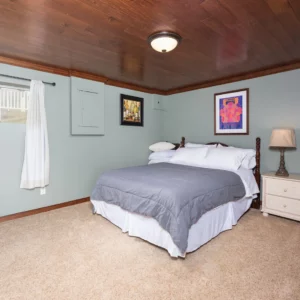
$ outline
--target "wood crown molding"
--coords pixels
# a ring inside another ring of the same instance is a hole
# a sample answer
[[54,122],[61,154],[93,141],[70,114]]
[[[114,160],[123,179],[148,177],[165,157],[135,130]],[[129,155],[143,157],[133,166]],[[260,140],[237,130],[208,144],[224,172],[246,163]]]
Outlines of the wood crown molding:
[[140,86],[130,84],[130,83],[121,82],[116,80],[108,79],[106,83],[108,85],[114,86],[122,88],[130,89],[142,92],[154,94],[165,95],[166,93],[165,91],[157,89],[148,88]]
[[200,89],[206,88],[214,86],[226,84],[240,81],[245,80],[252,79],[265,76],[283,72],[294,70],[300,68],[300,61],[290,63],[286,64],[263,69],[232,76],[227,77],[201,83],[187,86],[179,88],[172,89],[165,92],[165,95],[170,95]]
[[149,88],[129,83],[119,81],[104,77],[105,76],[100,76],[95,74],[83,72],[75,70],[70,70],[70,76],[73,76],[81,78],[95,81],[102,82],[107,85],[119,87],[134,90],[143,92],[156,94],[165,95],[166,92],[158,89]]
[[35,70],[59,75],[68,76],[69,76],[69,70],[63,68],[55,67],[48,65],[37,63],[30,61],[23,60],[12,58],[1,56],[0,57],[0,63],[12,65],[16,66]]
[[152,88],[149,88],[133,84],[111,79],[103,76],[85,72],[74,70],[70,70],[53,66],[8,57],[0,56],[0,63],[2,63],[35,70],[69,77],[72,76],[95,81],[102,82],[107,85],[109,85],[138,91],[153,94],[166,95],[170,95],[200,89],[246,80],[265,76],[293,70],[300,68],[300,62],[298,61],[286,64],[263,69],[227,77],[192,85],[171,89],[166,91]]
[[72,76],[84,79],[100,82],[106,83],[108,79],[106,77],[93,74],[79,71],[75,70],[70,70],[69,72],[69,76]]
[[87,198],[83,198],[67,202],[61,203],[54,205],[44,207],[27,211],[9,215],[0,217],[0,223],[3,222],[12,220],[20,218],[37,214],[50,211],[53,210],[65,207],[79,204],[90,201],[90,197],[85,197]]
[[43,64],[38,63],[19,59],[0,56],[0,63],[12,65],[16,66],[35,70],[50,73],[69,77],[72,76],[95,81],[102,82],[108,85],[115,86],[148,93],[152,94],[153,93],[163,95],[165,95],[165,91],[157,89],[149,88],[129,83],[113,80],[103,76],[85,72],[75,70],[71,70],[54,66]]

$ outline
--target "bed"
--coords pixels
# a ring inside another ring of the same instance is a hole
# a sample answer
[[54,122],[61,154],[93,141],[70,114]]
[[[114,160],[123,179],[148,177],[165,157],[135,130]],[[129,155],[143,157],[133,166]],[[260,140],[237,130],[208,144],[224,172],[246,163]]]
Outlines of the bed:
[[[252,170],[243,170],[232,172],[228,171],[162,163],[154,165],[135,167],[109,171],[101,175],[92,193],[91,200],[95,213],[101,215],[130,235],[141,238],[153,244],[166,249],[171,257],[184,257],[188,253],[194,251],[223,231],[230,229],[237,224],[238,220],[250,207],[259,208],[260,204],[259,196],[260,182],[260,139],[256,138],[256,167]],[[180,143],[176,144],[176,148],[184,148],[186,139],[182,138]],[[216,145],[221,143],[214,142],[207,145]],[[222,143],[223,148],[229,146]]]

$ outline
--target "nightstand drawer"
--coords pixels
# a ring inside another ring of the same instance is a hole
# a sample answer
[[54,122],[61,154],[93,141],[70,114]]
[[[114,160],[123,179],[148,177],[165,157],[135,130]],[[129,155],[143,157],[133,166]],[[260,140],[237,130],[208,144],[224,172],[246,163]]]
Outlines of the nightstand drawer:
[[266,193],[269,194],[286,197],[300,199],[300,182],[298,181],[293,181],[269,178],[268,178],[266,182],[267,183],[266,188]]
[[276,196],[272,195],[266,195],[266,207],[269,209],[275,210],[292,214],[296,215],[300,215],[300,202],[299,200],[281,197]]

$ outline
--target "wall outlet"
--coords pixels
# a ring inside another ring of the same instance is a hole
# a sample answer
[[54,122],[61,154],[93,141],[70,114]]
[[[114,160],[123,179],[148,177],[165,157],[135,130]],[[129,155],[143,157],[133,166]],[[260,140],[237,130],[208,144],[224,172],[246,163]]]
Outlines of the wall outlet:
[[46,187],[42,187],[44,188],[40,188],[40,195],[45,195],[46,193]]

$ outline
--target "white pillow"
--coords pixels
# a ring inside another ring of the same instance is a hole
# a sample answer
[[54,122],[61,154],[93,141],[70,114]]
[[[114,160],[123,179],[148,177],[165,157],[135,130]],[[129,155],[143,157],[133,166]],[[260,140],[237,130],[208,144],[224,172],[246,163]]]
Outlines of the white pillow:
[[149,160],[162,159],[166,158],[170,158],[175,154],[176,150],[166,150],[164,151],[154,152],[150,154],[149,159]]
[[155,159],[149,160],[149,164],[148,162],[149,166],[150,164],[163,163],[167,163],[169,162],[171,158],[162,158],[160,159]]
[[149,148],[151,151],[156,152],[168,150],[172,150],[171,149],[175,148],[175,145],[171,143],[167,142],[157,142],[159,143],[152,144]]
[[216,144],[212,145],[201,144],[189,143],[189,142],[185,144],[185,148],[203,148],[201,147],[215,148],[217,145]]
[[225,147],[220,144],[218,144],[218,148],[231,148],[240,150],[245,152],[246,154],[246,155],[242,162],[241,167],[247,169],[253,169],[256,165],[256,151],[252,149],[247,149],[232,147]]
[[224,147],[220,148],[209,148],[208,151],[207,155],[204,161],[203,162],[202,167],[215,169],[234,170],[238,170],[241,166],[242,162],[246,155],[246,152],[238,149],[236,148]]
[[173,157],[171,158],[169,162],[174,164],[178,164],[194,166],[200,166],[203,164],[203,160],[204,161],[208,151],[208,147],[204,147],[200,148],[181,148],[177,149]]
[[250,156],[250,158],[247,154],[243,161],[241,167],[245,169],[253,169],[256,165],[256,160],[255,153],[253,157]]

